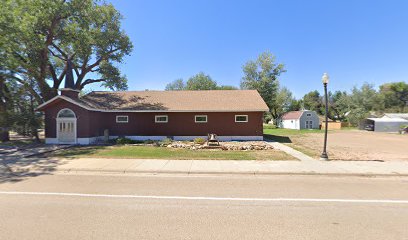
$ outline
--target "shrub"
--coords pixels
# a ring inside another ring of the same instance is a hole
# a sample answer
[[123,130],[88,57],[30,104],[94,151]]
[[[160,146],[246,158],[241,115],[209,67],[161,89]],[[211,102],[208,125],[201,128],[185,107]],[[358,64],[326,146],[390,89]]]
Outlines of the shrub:
[[368,117],[369,115],[369,114],[365,109],[361,108],[359,108],[351,110],[347,117],[348,122],[353,126],[359,126],[361,120],[362,120]]
[[203,138],[195,138],[194,141],[195,144],[199,144],[202,145],[207,141]]
[[269,124],[263,124],[263,128],[266,129],[274,129],[277,127],[275,125]]
[[408,133],[408,125],[403,125],[401,126],[400,127],[400,131],[399,131],[401,134]]
[[164,139],[160,141],[160,145],[166,146],[172,143],[172,139],[168,138],[164,138]]
[[273,118],[271,114],[270,113],[266,113],[265,115],[264,113],[263,122],[265,123],[269,123],[272,119],[273,121]]
[[119,144],[133,144],[137,142],[133,140],[125,137],[121,137],[117,139],[116,138],[116,143]]

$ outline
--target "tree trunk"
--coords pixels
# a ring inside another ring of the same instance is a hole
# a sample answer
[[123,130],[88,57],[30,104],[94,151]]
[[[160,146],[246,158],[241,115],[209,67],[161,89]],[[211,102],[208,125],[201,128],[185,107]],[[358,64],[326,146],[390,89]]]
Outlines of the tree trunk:
[[40,138],[39,137],[38,130],[37,129],[33,129],[33,132],[32,130],[31,135],[34,137],[35,141],[35,142],[40,143]]
[[9,135],[8,125],[9,121],[7,113],[7,106],[9,99],[7,95],[8,91],[7,87],[5,83],[5,78],[2,76],[0,76],[0,123],[4,126],[0,126],[0,142],[5,142],[10,140]]
[[[40,81],[37,81],[39,84],[39,86],[41,93],[42,101],[45,102],[51,99],[56,96],[57,96],[58,92],[58,90],[50,87],[45,83],[45,79],[44,82],[39,83]],[[37,104],[41,104],[41,101],[40,103]]]
[[30,114],[32,119],[30,119],[30,127],[29,125],[30,131],[30,136],[35,138],[35,140],[38,144],[40,141],[38,133],[38,120],[35,115],[35,108],[34,103],[35,99],[30,95]]
[[6,142],[10,140],[9,133],[8,129],[6,128],[0,128],[0,142]]

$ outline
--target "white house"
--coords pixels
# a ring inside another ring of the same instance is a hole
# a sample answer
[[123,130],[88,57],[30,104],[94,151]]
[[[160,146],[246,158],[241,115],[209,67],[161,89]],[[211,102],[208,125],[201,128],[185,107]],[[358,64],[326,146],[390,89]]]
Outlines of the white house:
[[320,123],[319,118],[316,112],[314,111],[305,110],[301,111],[293,111],[285,113],[281,118],[277,121],[278,127],[282,128],[291,129],[319,129],[320,127]]

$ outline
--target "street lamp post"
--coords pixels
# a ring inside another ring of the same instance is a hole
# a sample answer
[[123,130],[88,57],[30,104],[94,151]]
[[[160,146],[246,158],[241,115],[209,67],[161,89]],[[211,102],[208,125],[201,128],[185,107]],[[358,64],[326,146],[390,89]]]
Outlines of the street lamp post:
[[324,144],[323,151],[320,158],[322,160],[329,160],[328,157],[326,149],[327,147],[327,142],[328,124],[328,98],[327,89],[327,85],[329,81],[329,75],[326,73],[324,73],[322,77],[322,81],[324,86],[325,102],[325,129],[324,140]]

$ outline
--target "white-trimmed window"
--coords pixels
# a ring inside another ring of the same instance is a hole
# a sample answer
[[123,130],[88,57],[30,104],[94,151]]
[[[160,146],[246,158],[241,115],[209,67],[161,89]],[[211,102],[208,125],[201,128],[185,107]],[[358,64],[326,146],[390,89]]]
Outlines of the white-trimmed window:
[[116,123],[128,123],[129,121],[128,116],[126,115],[119,115],[117,116],[116,117]]
[[248,122],[248,115],[235,115],[235,122]]
[[311,113],[307,113],[306,115],[307,117],[311,117],[313,115]]
[[155,123],[167,123],[168,121],[168,115],[155,115]]
[[66,108],[61,110],[60,110],[57,116],[59,118],[76,118],[75,113],[70,109]]
[[208,120],[207,115],[195,115],[195,123],[207,123]]

